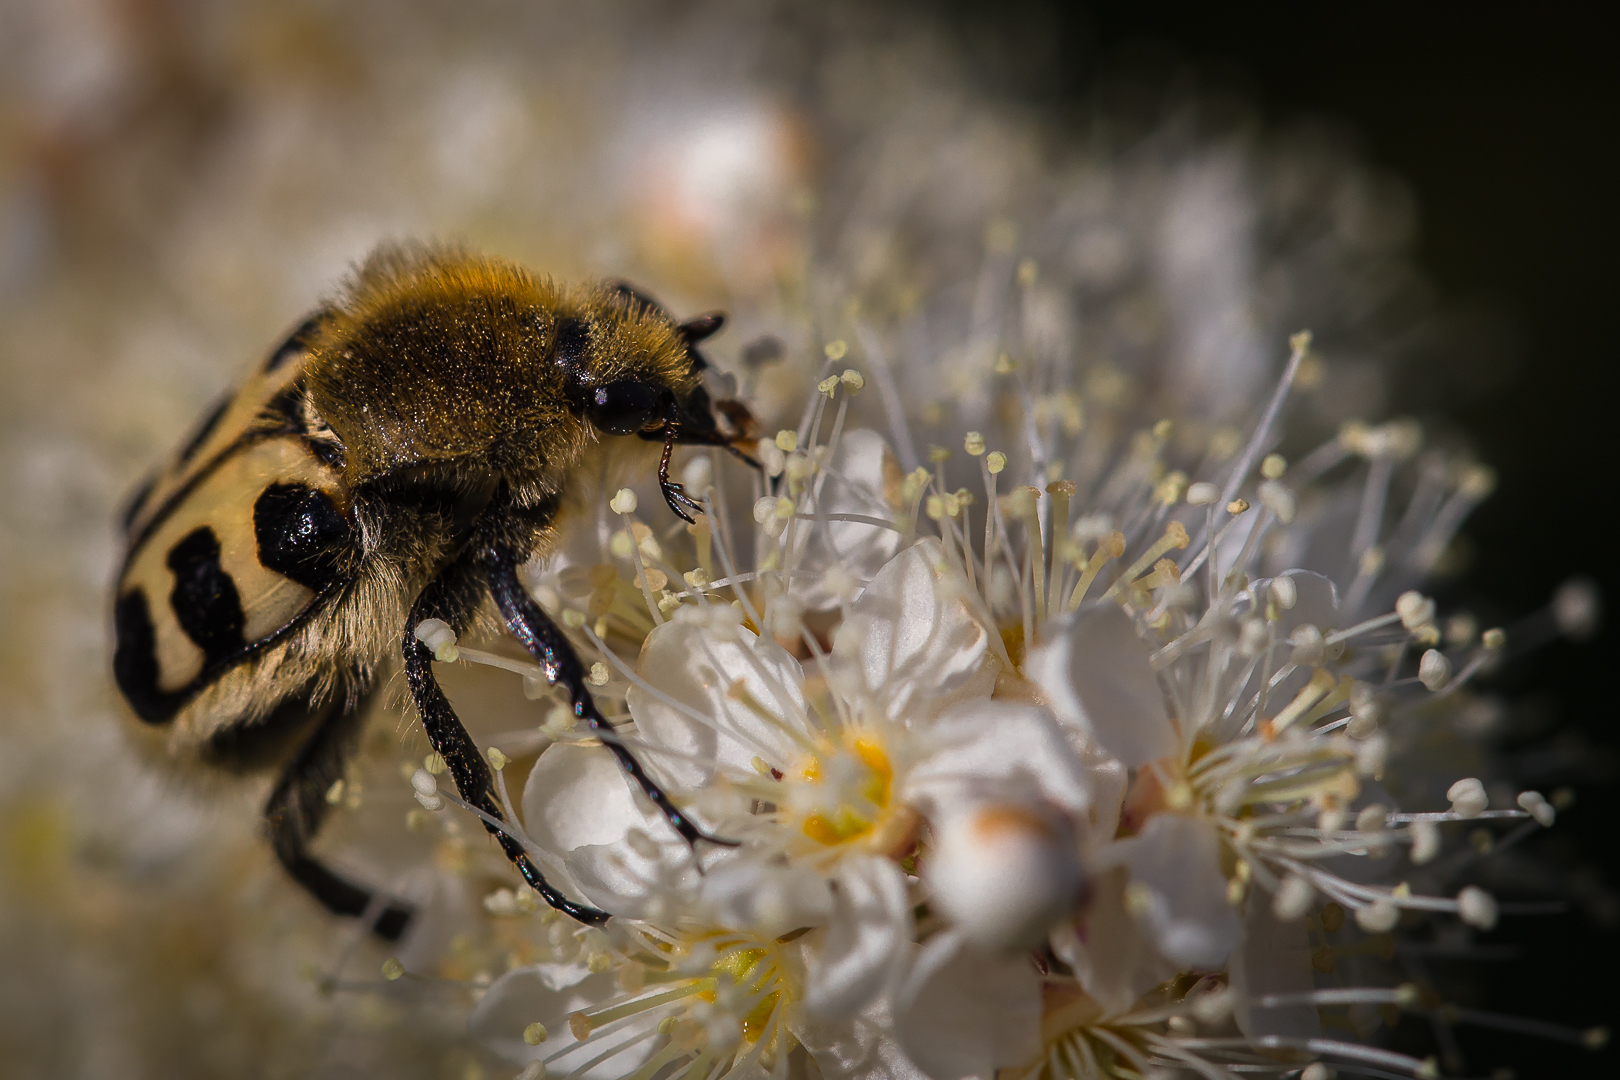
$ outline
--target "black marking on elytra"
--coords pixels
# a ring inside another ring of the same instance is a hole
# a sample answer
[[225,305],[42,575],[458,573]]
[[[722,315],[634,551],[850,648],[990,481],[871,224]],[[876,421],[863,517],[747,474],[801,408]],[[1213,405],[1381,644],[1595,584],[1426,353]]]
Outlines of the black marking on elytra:
[[122,510],[120,517],[123,529],[127,533],[152,493],[158,479],[157,474],[147,477],[129,497]]
[[178,462],[182,464],[189,462],[213,432],[231,404],[235,394],[226,394],[213,408],[180,451],[178,457]]
[[[305,436],[305,444],[315,456],[328,465],[340,466],[343,453],[341,445],[311,437],[304,416],[304,380],[299,378],[272,397],[262,406],[253,426],[187,475],[183,484],[166,496],[163,503],[148,519],[138,534],[129,538],[124,567],[125,571],[150,535],[223,464],[235,454],[257,442],[280,435],[295,434]],[[134,505],[138,506],[151,491],[148,485]],[[132,510],[126,523],[126,528],[139,510]]]
[[325,493],[303,484],[272,484],[260,495],[254,505],[254,524],[258,558],[262,565],[318,593],[333,583],[339,576],[344,556],[352,542],[352,526]]
[[306,425],[303,418],[304,387],[302,379],[298,379],[268,400],[262,408],[260,417],[264,422],[278,424],[280,432],[305,434]]
[[170,606],[183,631],[204,652],[207,662],[217,662],[243,649],[244,612],[234,582],[221,566],[219,541],[211,527],[204,525],[187,534],[167,553],[166,564],[175,576],[175,584],[170,596]]
[[569,373],[576,376],[583,374],[590,331],[588,323],[576,317],[565,317],[558,322],[554,358],[555,363]]
[[324,464],[336,470],[342,470],[344,462],[344,447],[333,439],[306,438],[305,445],[314,456]]
[[322,310],[309,317],[274,351],[264,365],[263,371],[267,373],[275,370],[305,352],[312,341],[322,322],[328,315],[328,311]]
[[118,598],[114,613],[116,645],[113,663],[115,679],[120,689],[140,719],[150,725],[170,721],[185,695],[164,693],[158,689],[159,673],[154,629],[145,590],[136,589]]
[[303,435],[306,448],[325,465],[337,469],[342,469],[345,448],[326,424],[308,405],[304,380],[300,378],[278,393],[267,402],[261,411],[260,420],[267,425],[275,425],[275,433]]

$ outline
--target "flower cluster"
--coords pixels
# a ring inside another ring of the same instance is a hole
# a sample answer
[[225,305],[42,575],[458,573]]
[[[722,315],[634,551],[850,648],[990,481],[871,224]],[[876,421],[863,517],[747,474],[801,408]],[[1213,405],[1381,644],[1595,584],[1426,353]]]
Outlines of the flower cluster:
[[[1311,360],[1309,334],[1297,335],[1279,385],[1246,430],[1216,429],[1197,446],[1160,421],[1099,455],[1089,427],[1122,419],[1085,392],[1035,393],[1046,371],[999,356],[986,378],[1010,436],[971,431],[906,473],[883,435],[850,422],[867,381],[836,341],[799,425],[758,442],[759,474],[740,479],[715,454],[690,459],[684,480],[709,513],[694,526],[655,530],[633,489],[618,490],[567,552],[529,568],[530,589],[594,659],[595,694],[669,794],[726,845],[686,846],[622,777],[610,753],[558,709],[524,749],[540,747],[515,804],[506,786],[508,753],[492,749],[508,823],[557,885],[615,917],[587,929],[502,888],[485,902],[493,915],[531,927],[471,1013],[472,1034],[532,1077],[1078,1077],[1324,1073],[1321,1062],[1428,1077],[1437,1065],[1366,1043],[1396,1009],[1434,1010],[1432,992],[1390,974],[1397,924],[1427,917],[1488,929],[1500,905],[1439,861],[1450,822],[1551,824],[1556,810],[1536,791],[1492,796],[1478,777],[1444,779],[1391,755],[1470,701],[1469,682],[1504,650],[1504,631],[1438,618],[1434,601],[1411,588],[1433,572],[1468,510],[1491,489],[1488,469],[1423,447],[1414,423],[1351,424],[1292,463],[1276,452],[1291,391]],[[539,669],[463,648],[440,626],[426,629],[441,657],[483,660],[523,673],[532,697],[546,692]],[[422,807],[442,812],[446,796],[428,770],[412,777]]]
[[[696,2],[458,6],[398,0],[380,25],[372,5],[36,5],[0,33],[0,350],[9,402],[0,538],[11,678],[0,720],[0,951],[8,961],[0,1021],[8,1074],[167,1074],[472,1076],[497,1060],[562,1075],[1053,1075],[1306,1070],[1316,1058],[1387,1072],[1420,1067],[1373,1050],[1400,1009],[1446,1024],[1469,1015],[1436,997],[1412,950],[1466,945],[1505,879],[1537,868],[1494,855],[1563,807],[1501,780],[1487,742],[1499,712],[1470,689],[1476,675],[1550,626],[1590,624],[1590,596],[1570,589],[1538,626],[1500,636],[1407,594],[1456,561],[1448,540],[1491,482],[1432,429],[1345,421],[1385,413],[1383,367],[1431,365],[1428,291],[1410,261],[1414,208],[1404,189],[1319,128],[1283,130],[1155,84],[1098,96],[1063,123],[985,89],[977,64],[912,5]],[[352,976],[365,934],[329,954],[319,995],[302,975],[339,933],[252,834],[264,790],[186,784],[134,762],[133,725],[105,677],[110,520],[131,489],[259,349],[379,238],[461,238],[564,278],[628,277],[683,314],[724,306],[729,329],[704,349],[766,428],[758,477],[722,455],[680,462],[709,513],[688,532],[647,488],[581,476],[566,546],[527,580],[588,661],[602,708],[682,807],[736,848],[678,845],[524,661],[436,637],[446,690],[497,768],[505,819],[564,890],[616,912],[602,931],[557,917],[517,882],[405,714],[374,718],[331,802],[322,857],[418,907],[382,984]],[[1289,331],[1314,329],[1276,410],[1266,408]],[[469,991],[476,1045],[461,1038]]]

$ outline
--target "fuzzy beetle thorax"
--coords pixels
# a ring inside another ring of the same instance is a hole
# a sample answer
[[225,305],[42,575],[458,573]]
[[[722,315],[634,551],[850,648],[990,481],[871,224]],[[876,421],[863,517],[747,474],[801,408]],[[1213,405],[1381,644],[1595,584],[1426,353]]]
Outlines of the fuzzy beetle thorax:
[[683,400],[697,382],[675,328],[604,287],[567,288],[504,261],[445,252],[395,249],[377,254],[364,265],[313,345],[309,374],[311,404],[345,447],[345,479],[351,488],[419,465],[440,464],[552,487],[595,437],[582,415],[592,388],[628,379],[663,387]]

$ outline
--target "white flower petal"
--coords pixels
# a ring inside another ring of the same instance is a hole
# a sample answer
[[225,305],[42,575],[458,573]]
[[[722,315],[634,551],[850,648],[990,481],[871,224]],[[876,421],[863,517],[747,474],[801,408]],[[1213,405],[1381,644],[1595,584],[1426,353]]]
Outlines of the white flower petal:
[[1137,633],[1133,621],[1119,609],[1110,605],[1079,612],[1053,627],[1053,637],[1031,652],[1025,664],[1025,675],[1042,689],[1059,721],[1076,726],[1130,769],[1174,752],[1178,741],[1150,660],[1152,649]]
[[1242,942],[1232,955],[1229,971],[1234,1000],[1234,1017],[1241,1031],[1251,1039],[1268,1036],[1305,1039],[1321,1036],[1321,1023],[1316,1005],[1300,1004],[1260,1008],[1254,1000],[1265,995],[1308,993],[1315,988],[1307,921],[1300,919],[1283,922],[1275,917],[1270,899],[1251,890],[1244,920]]
[[994,685],[995,669],[984,661],[990,637],[962,599],[965,587],[947,565],[938,541],[927,537],[890,560],[872,580],[834,636],[834,654],[859,685],[879,703],[887,716],[914,725],[957,701],[988,696]]
[[634,918],[655,919],[668,915],[670,900],[680,903],[695,887],[700,876],[683,842],[659,846],[657,859],[648,860],[625,844],[583,846],[567,853],[566,866],[581,895],[591,904],[614,915]]
[[647,812],[638,803],[617,762],[605,747],[554,744],[543,751],[525,782],[520,804],[526,833],[547,853],[533,856],[550,883],[576,898],[584,894],[566,865],[565,856],[574,849],[591,845],[622,845],[629,829],[648,826]]
[[1118,1015],[1130,1010],[1147,991],[1176,975],[1178,969],[1161,956],[1141,926],[1126,910],[1124,896],[1129,874],[1119,867],[1093,882],[1093,896],[1082,916],[1072,924],[1064,924],[1052,933],[1051,942],[1055,953],[1072,968],[1086,993],[1096,1000],[1107,1015]]
[[1065,733],[1047,710],[1024,704],[983,700],[960,704],[939,717],[918,739],[924,756],[907,768],[900,795],[903,800],[918,805],[928,816],[940,816],[976,792],[988,797],[1011,786],[1028,798],[1043,799],[1060,807],[1077,820],[1086,820],[1093,804],[1092,779]]
[[[698,787],[711,780],[717,765],[752,771],[751,761],[756,756],[783,768],[800,756],[799,745],[785,729],[803,730],[802,668],[786,651],[735,624],[720,628],[689,618],[678,618],[653,630],[644,644],[637,672],[656,690],[654,694],[632,685],[626,699],[644,740],[682,755],[657,758],[658,771],[683,786]],[[709,723],[698,721],[692,713],[709,718]]]
[[699,885],[699,896],[714,924],[734,929],[749,929],[762,936],[777,937],[796,929],[825,924],[833,908],[833,898],[826,881],[807,867],[769,864],[744,857],[729,858],[704,874]]
[[1223,966],[1239,936],[1240,924],[1227,899],[1227,884],[1219,863],[1220,840],[1210,822],[1175,813],[1154,813],[1137,836],[1112,844],[1097,856],[1097,864],[1128,866],[1132,880],[1127,886],[1127,906],[1144,921],[1162,955],[1183,968],[1209,970]]
[[1116,836],[1129,780],[1128,771],[1123,763],[1077,729],[1069,726],[1066,730],[1071,746],[1079,757],[1092,798],[1087,841],[1092,845],[1109,842]]
[[648,826],[649,820],[612,753],[601,745],[553,744],[542,753],[526,780],[521,802],[526,830],[533,839],[552,852],[564,853],[585,845],[622,843],[629,829]]
[[978,953],[951,930],[933,937],[920,951],[898,997],[895,1035],[908,1056],[934,1080],[962,1080],[967,1077],[990,1077],[998,1068],[1026,1063],[1039,1052],[1040,979],[1026,957]]
[[[625,906],[630,899],[644,900],[648,894],[647,883],[668,880],[671,867],[688,863],[687,847],[650,803],[632,788],[610,751],[599,745],[554,744],[541,754],[525,785],[522,804],[526,830],[534,841],[558,859],[538,858],[551,884],[616,914],[640,913],[641,905]],[[652,846],[628,843],[631,830],[642,830]]]
[[467,1030],[474,1039],[509,1063],[522,1064],[542,1058],[558,1048],[554,1042],[530,1046],[523,1038],[523,1031],[533,1022],[549,1024],[554,1038],[560,1025],[562,1037],[567,1038],[566,1017],[575,1011],[603,1003],[619,991],[610,973],[591,976],[566,987],[554,987],[542,964],[516,968],[499,977],[481,997],[467,1018]]
[[[823,610],[836,606],[839,598],[821,581],[824,570],[834,565],[845,567],[857,582],[871,579],[897,551],[902,536],[897,529],[850,521],[800,521],[797,528],[793,555],[784,561],[809,577],[810,583],[796,591],[808,610]],[[817,514],[849,514],[891,521],[896,513],[884,495],[886,486],[898,486],[900,469],[884,438],[874,431],[858,429],[844,431],[820,478],[814,510]]]
[[805,999],[808,1009],[819,1015],[831,1017],[849,1015],[897,982],[912,932],[911,903],[907,893],[905,879],[899,868],[887,859],[869,856],[845,858],[840,865],[834,884],[829,930],[819,955],[811,961]]
[[[790,1021],[790,1030],[811,1055],[824,1077],[842,1080],[925,1080],[925,1075],[905,1054],[893,1037],[892,997],[881,994],[867,1003],[859,1012],[850,1017],[830,1018],[803,1010]],[[817,935],[806,935],[807,950]]]

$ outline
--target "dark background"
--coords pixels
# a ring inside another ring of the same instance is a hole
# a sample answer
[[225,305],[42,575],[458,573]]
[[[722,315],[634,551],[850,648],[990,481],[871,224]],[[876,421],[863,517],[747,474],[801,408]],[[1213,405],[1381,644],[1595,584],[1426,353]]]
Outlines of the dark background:
[[[1507,13],[1457,5],[1153,4],[1084,6],[1031,2],[993,5],[950,2],[932,5],[1004,94],[1059,112],[1072,111],[1099,86],[1121,77],[1247,98],[1270,126],[1323,118],[1352,133],[1365,159],[1406,179],[1420,208],[1419,263],[1436,287],[1441,304],[1488,328],[1509,363],[1461,393],[1451,412],[1501,478],[1495,494],[1469,523],[1472,568],[1443,598],[1507,623],[1540,607],[1558,584],[1577,571],[1597,579],[1607,598],[1620,597],[1612,513],[1617,417],[1613,387],[1617,192],[1613,162],[1620,97],[1614,33],[1600,29],[1598,10],[1527,5]],[[1530,753],[1552,746],[1585,767],[1570,776],[1578,799],[1537,847],[1543,858],[1614,888],[1620,879],[1613,785],[1616,697],[1610,674],[1618,639],[1612,624],[1581,645],[1558,641],[1508,665],[1493,681],[1535,725],[1516,745]],[[1462,965],[1456,974],[1484,989],[1487,1008],[1577,1026],[1614,1025],[1620,975],[1620,935],[1592,916],[1590,903],[1561,916],[1505,918],[1488,941],[1515,946],[1516,958]],[[1505,1067],[1522,1077],[1620,1076],[1620,1056],[1489,1029],[1461,1028],[1466,1076],[1488,1076]],[[1401,1048],[1423,1055],[1432,1049],[1424,1024],[1410,1021],[1400,1031]]]

